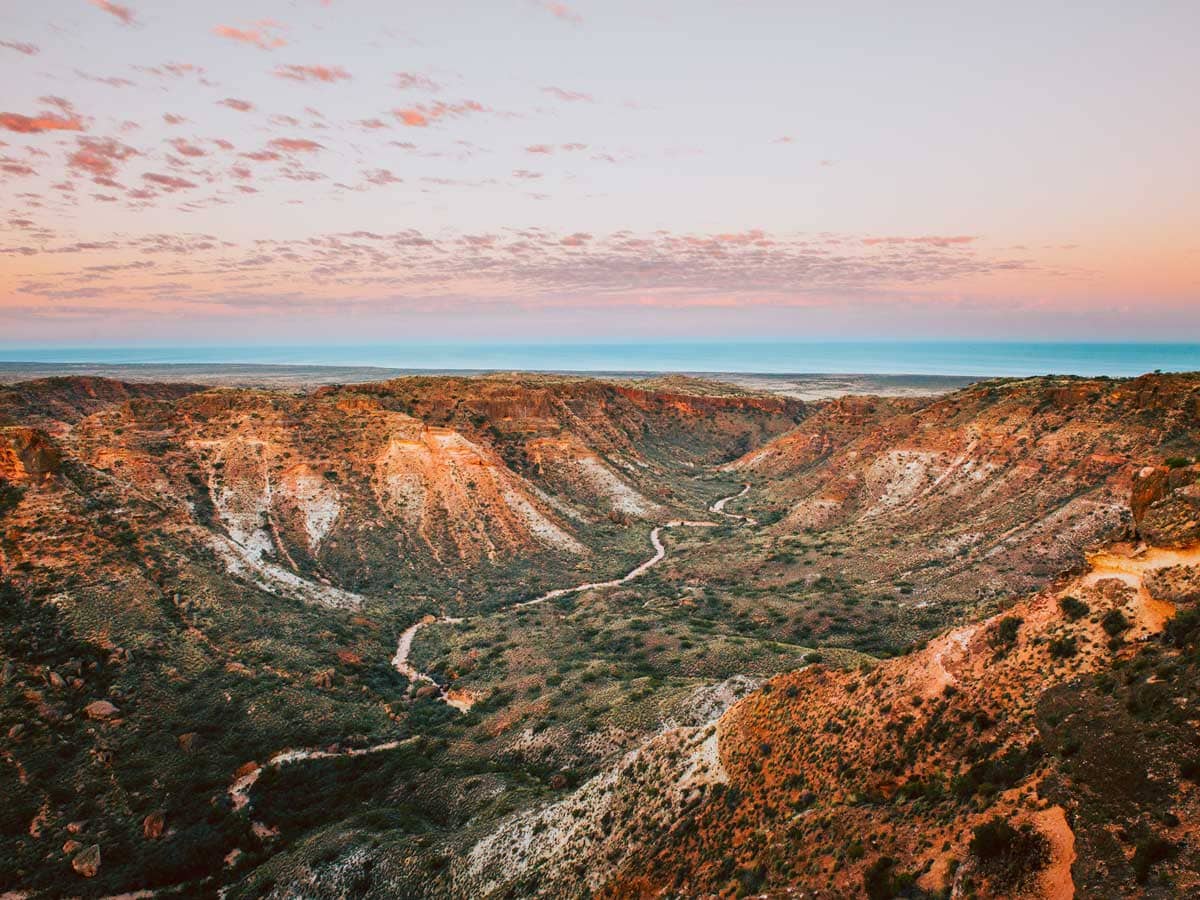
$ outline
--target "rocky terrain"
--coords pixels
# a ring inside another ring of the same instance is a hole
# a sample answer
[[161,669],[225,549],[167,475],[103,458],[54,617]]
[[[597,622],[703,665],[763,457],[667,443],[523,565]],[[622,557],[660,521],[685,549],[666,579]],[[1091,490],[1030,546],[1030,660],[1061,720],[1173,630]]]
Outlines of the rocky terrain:
[[63,377],[0,388],[0,794],[0,893],[95,896],[144,890],[239,896],[1046,896],[1180,896],[1200,890],[1196,741],[1200,571],[1200,377],[1158,375],[1126,380],[1054,378],[983,382],[941,397],[854,397],[808,402],[683,378],[608,381],[554,376],[416,377],[295,392]]

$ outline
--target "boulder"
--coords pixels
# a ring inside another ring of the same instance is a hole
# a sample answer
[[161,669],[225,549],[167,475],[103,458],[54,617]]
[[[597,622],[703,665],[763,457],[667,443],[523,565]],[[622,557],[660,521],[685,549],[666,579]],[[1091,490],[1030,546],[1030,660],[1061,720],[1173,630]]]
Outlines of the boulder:
[[86,878],[95,877],[101,865],[101,852],[98,844],[94,844],[85,848],[72,859],[71,865],[75,872]]
[[1200,601],[1200,566],[1191,566],[1179,565],[1153,571],[1144,576],[1143,582],[1147,590],[1153,598],[1172,603],[1192,603]]
[[62,461],[60,451],[48,434],[40,429],[24,427],[7,427],[0,430],[0,477],[15,483],[44,481],[58,471]]
[[180,750],[186,753],[188,753],[195,749],[200,740],[199,734],[194,732],[190,732],[179,735],[176,739]]
[[248,761],[238,768],[235,772],[235,778],[242,778],[250,775],[260,768],[256,761]]
[[73,839],[69,839],[62,845],[62,851],[64,855],[71,856],[81,849],[84,846],[78,841]]
[[1170,470],[1165,467],[1145,466],[1134,476],[1129,503],[1135,524],[1140,526],[1147,510],[1154,503],[1164,498],[1169,491],[1168,483]]
[[1192,483],[1170,493],[1148,506],[1139,525],[1139,533],[1147,541],[1157,546],[1170,547],[1185,547],[1200,542],[1200,484]]
[[438,686],[430,684],[425,684],[416,691],[416,698],[431,698],[436,697],[440,694],[440,690]]
[[97,720],[105,720],[110,718],[119,712],[118,708],[107,700],[97,700],[87,705],[84,709],[85,715],[89,718]]
[[144,818],[142,827],[144,836],[147,839],[152,840],[160,838],[163,834],[165,823],[165,815],[160,811],[156,811],[149,814]]

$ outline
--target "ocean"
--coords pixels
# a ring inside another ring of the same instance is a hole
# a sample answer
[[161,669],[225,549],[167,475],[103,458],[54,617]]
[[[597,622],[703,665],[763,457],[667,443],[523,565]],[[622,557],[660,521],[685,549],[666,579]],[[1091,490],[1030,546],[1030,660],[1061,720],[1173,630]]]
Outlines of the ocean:
[[694,341],[641,343],[415,343],[307,346],[111,346],[65,347],[0,345],[0,362],[82,363],[115,365],[136,364],[237,364],[371,366],[419,370],[591,372],[657,372],[779,374],[859,374],[1005,376],[1055,374],[1129,376],[1154,371],[1200,371],[1200,343],[913,342]]

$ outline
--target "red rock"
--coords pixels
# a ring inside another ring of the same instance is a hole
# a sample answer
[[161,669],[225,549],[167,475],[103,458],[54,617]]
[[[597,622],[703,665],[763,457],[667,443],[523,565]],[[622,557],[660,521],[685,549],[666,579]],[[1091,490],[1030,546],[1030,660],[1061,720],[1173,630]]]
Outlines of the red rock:
[[248,761],[238,768],[235,772],[235,778],[241,778],[251,774],[261,767],[254,761]]
[[165,819],[164,814],[160,811],[150,813],[143,819],[143,833],[146,838],[151,840],[160,838],[163,834],[165,823]]
[[98,844],[93,844],[84,849],[72,859],[71,865],[75,872],[84,877],[89,878],[96,876],[101,864],[101,852]]
[[103,720],[110,718],[119,712],[118,708],[108,701],[104,700],[97,700],[89,704],[84,708],[84,712],[87,717],[92,719]]

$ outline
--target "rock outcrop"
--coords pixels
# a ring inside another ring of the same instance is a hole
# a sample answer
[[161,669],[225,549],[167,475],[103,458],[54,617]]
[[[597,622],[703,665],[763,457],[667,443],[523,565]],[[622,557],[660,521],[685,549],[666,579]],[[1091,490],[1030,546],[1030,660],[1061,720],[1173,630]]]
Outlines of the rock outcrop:
[[72,858],[71,865],[75,872],[85,878],[92,878],[98,873],[101,865],[101,852],[99,844],[92,844],[81,851]]
[[1167,493],[1163,498],[1153,503],[1146,509],[1139,527],[1139,533],[1149,542],[1166,547],[1185,547],[1200,541],[1200,483],[1193,483]]

